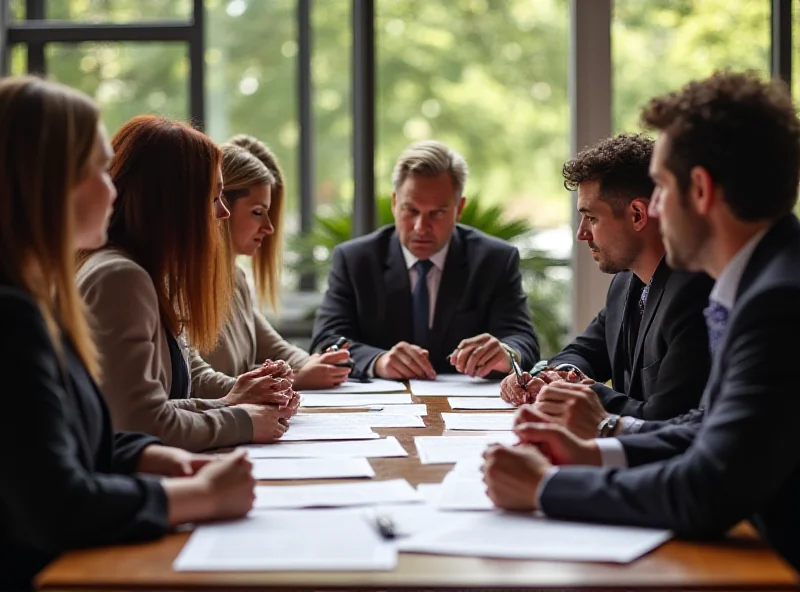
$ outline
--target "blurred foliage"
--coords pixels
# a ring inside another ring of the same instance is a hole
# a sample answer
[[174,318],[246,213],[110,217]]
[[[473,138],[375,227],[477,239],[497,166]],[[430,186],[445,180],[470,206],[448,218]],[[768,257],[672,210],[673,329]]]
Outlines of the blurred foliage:
[[[570,262],[551,258],[540,251],[528,248],[521,250],[520,267],[528,297],[528,303],[543,351],[547,356],[559,351],[565,343],[567,328],[564,321],[563,303],[569,298],[566,282],[555,279],[550,272],[554,268],[568,266]],[[321,278],[328,277],[334,247],[351,238],[352,211],[347,207],[336,205],[324,213],[317,213],[314,231],[308,236],[295,235],[289,238],[289,248],[293,254],[292,270],[298,274],[310,272]],[[477,199],[468,199],[463,210],[459,222],[477,229],[487,234],[512,243],[525,242],[536,232],[525,218],[509,218],[505,216],[501,207],[496,205],[486,205]],[[383,196],[376,199],[376,214],[379,227],[394,224],[390,196]]]

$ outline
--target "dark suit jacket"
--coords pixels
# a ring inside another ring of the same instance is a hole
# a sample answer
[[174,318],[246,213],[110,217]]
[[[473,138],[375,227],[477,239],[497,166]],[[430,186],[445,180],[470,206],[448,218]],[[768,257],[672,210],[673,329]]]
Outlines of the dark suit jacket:
[[0,375],[4,376],[3,407],[0,416],[0,448],[3,452],[2,475],[0,479],[0,590],[27,588],[33,576],[60,553],[79,547],[104,545],[155,538],[164,533],[167,527],[167,500],[160,482],[153,477],[133,476],[142,450],[157,439],[133,433],[113,433],[107,409],[97,388],[69,343],[63,343],[63,364],[55,351],[38,308],[25,292],[0,281]]
[[[435,371],[443,373],[456,371],[446,359],[461,340],[486,332],[503,341],[520,353],[525,368],[533,364],[539,359],[539,348],[531,322],[521,281],[518,250],[507,243],[465,226],[457,225],[452,236],[436,301],[434,320],[430,333],[429,356]],[[350,351],[355,364],[353,375],[363,375],[375,357],[401,341],[412,342],[412,310],[409,274],[394,227],[386,226],[368,235],[343,243],[335,248],[327,290],[314,325],[311,352],[325,345],[334,334],[346,337],[351,341]]]
[[703,537],[719,535],[743,519],[750,519],[765,537],[795,568],[800,569],[800,447],[797,442],[797,422],[800,415],[800,396],[796,379],[797,347],[791,347],[800,331],[800,225],[793,215],[778,222],[759,243],[743,274],[722,342],[714,358],[709,380],[701,401],[706,413],[692,413],[684,423],[621,438],[631,468],[624,470],[592,467],[564,467],[554,474],[543,491],[541,506],[548,516],[667,528],[684,537]]
[[[598,382],[593,388],[610,413],[647,419],[669,419],[697,407],[707,380],[711,363],[703,310],[708,304],[708,297],[714,282],[707,275],[670,270],[663,259],[654,274],[640,326],[631,367],[627,326],[631,315],[638,314],[638,300],[643,284],[632,272],[617,273],[610,284],[605,307],[578,338],[550,361],[550,365],[570,362]],[[613,389],[604,385],[611,378]]]

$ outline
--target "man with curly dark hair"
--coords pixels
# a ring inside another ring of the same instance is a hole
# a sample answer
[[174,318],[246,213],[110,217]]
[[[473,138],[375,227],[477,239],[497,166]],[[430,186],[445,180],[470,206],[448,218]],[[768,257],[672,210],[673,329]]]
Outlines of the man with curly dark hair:
[[[705,274],[670,270],[664,259],[665,251],[657,220],[647,213],[654,186],[648,172],[654,141],[645,135],[623,134],[602,141],[563,165],[564,187],[578,192],[577,207],[581,217],[576,239],[587,243],[602,272],[614,274],[604,307],[581,335],[548,363],[551,369],[568,363],[582,372],[571,374],[545,370],[529,379],[522,388],[512,374],[501,385],[502,398],[514,404],[533,403],[552,422],[559,423],[585,439],[609,434],[621,415],[644,419],[669,419],[697,408],[711,365],[703,313],[713,281]],[[579,380],[584,375],[596,381],[595,385],[566,386],[563,380]],[[625,419],[626,426],[636,427],[637,422]],[[602,384],[611,379],[612,388]]]
[[657,186],[649,210],[660,219],[669,265],[705,271],[715,279],[706,314],[710,341],[715,356],[699,410],[673,422],[644,421],[638,434],[591,440],[579,439],[560,426],[540,423],[538,412],[530,407],[519,411],[516,431],[528,446],[496,447],[487,452],[484,471],[490,497],[498,507],[517,510],[538,508],[551,517],[671,529],[678,537],[701,538],[719,536],[742,520],[749,520],[778,552],[800,570],[800,449],[796,437],[800,403],[795,372],[797,349],[790,346],[800,332],[800,223],[793,213],[800,179],[800,123],[788,89],[781,81],[764,82],[754,73],[721,72],[701,81],[691,82],[681,90],[652,100],[643,113],[644,123],[659,131],[649,171]]

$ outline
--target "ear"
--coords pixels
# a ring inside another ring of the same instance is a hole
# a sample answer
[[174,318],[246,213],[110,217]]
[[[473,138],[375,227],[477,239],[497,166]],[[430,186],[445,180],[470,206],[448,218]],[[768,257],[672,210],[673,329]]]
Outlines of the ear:
[[396,215],[396,192],[392,192],[391,199],[391,207],[392,213]]
[[640,198],[634,198],[629,205],[629,214],[630,214],[634,230],[641,231],[646,226],[649,219],[648,208],[648,202]]
[[688,189],[689,199],[689,204],[698,213],[703,215],[707,214],[716,201],[716,186],[713,179],[708,171],[704,167],[696,166],[691,169],[690,174],[690,185]]
[[456,212],[456,220],[459,220],[466,202],[466,198],[462,196],[459,200],[457,205]]

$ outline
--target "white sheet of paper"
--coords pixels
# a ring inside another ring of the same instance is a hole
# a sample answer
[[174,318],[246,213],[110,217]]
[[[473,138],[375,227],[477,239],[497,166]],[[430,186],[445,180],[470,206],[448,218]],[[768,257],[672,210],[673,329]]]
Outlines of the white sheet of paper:
[[449,472],[443,480],[440,494],[433,504],[440,510],[494,510],[494,505],[486,493],[486,486],[482,479],[482,475],[479,471],[463,470]]
[[453,463],[466,458],[480,458],[483,453],[488,446],[495,443],[511,445],[517,442],[517,436],[510,432],[503,432],[497,435],[485,436],[427,436],[415,437],[415,443],[421,464]]
[[354,426],[323,424],[314,424],[301,421],[295,423],[295,418],[291,418],[289,423],[289,427],[280,440],[286,442],[301,441],[344,440],[355,440],[376,439],[380,438],[380,435],[372,431],[368,425]]
[[359,381],[347,381],[331,389],[314,390],[302,391],[301,394],[349,394],[372,393],[385,393],[398,392],[403,393],[407,391],[404,383],[376,378],[367,383],[363,383]]
[[386,394],[304,394],[301,394],[301,407],[355,407],[384,406],[410,404],[412,403],[411,395],[406,393]]
[[451,409],[476,410],[511,409],[515,407],[498,397],[449,397],[448,400]]
[[421,503],[424,498],[404,479],[397,480],[343,483],[285,486],[256,486],[255,509],[271,509],[335,507],[406,503]]
[[246,518],[233,522],[199,525],[173,564],[176,571],[373,571],[391,570],[396,566],[397,556],[395,543],[385,541],[377,532],[373,524],[364,518],[363,509],[338,509],[334,510],[293,510],[253,512]]
[[238,447],[247,450],[249,458],[347,458],[406,457],[408,454],[394,436],[382,439],[343,441],[313,442],[279,442],[272,444],[265,444],[249,445]]
[[392,414],[381,412],[355,412],[349,413],[344,412],[340,413],[316,413],[296,414],[290,421],[290,425],[295,424],[305,425],[326,426],[337,429],[348,429],[359,426],[372,427],[425,427],[424,421],[418,416],[403,414]]
[[417,490],[423,497],[426,504],[433,506],[437,505],[440,494],[441,496],[442,487],[441,483],[437,483],[433,484],[420,484],[417,486]]
[[252,475],[255,479],[274,480],[317,479],[340,478],[374,477],[375,473],[369,462],[366,458],[329,458],[325,459],[307,458],[293,458],[291,459],[252,459],[253,469]]
[[471,516],[472,512],[453,512],[441,511],[428,504],[395,504],[364,508],[365,516],[369,519],[375,520],[376,516],[389,516],[394,523],[396,535],[401,538],[430,531],[435,528],[443,526],[451,527],[455,521]]
[[397,546],[404,551],[437,554],[500,558],[533,559],[628,563],[666,542],[672,536],[670,531],[556,521],[532,515],[507,514],[496,512],[484,512],[456,522],[454,526],[428,531],[400,541]]
[[409,383],[412,394],[416,396],[477,397],[500,397],[500,381],[475,378],[459,374],[439,374],[435,380],[426,380],[410,379]]
[[377,411],[377,413],[392,414],[403,414],[421,416],[427,416],[427,405],[423,403],[417,404],[411,403],[413,404],[393,404],[384,406],[381,410]]
[[512,431],[515,413],[442,413],[441,415],[447,430],[504,431]]

